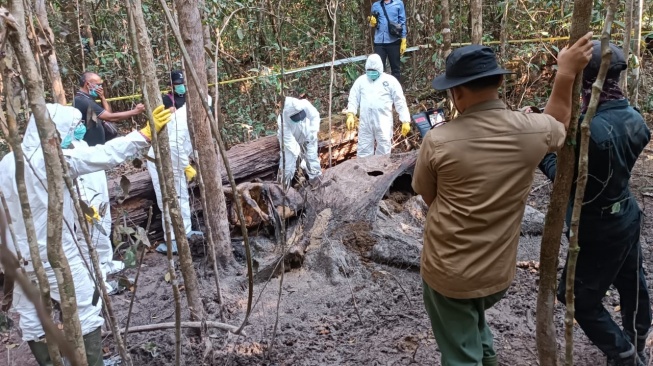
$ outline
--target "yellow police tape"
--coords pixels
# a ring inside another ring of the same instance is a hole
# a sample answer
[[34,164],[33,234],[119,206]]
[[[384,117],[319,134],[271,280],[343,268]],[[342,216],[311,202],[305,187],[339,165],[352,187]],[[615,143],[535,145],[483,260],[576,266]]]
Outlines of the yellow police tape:
[[[511,44],[543,42],[552,42],[568,40],[569,36],[537,38],[518,40],[508,40],[507,43]],[[262,78],[277,76],[281,75],[282,73],[273,73],[265,75],[260,75],[238,78],[219,82],[218,85],[224,85]],[[315,69],[321,67],[326,67],[331,65],[331,62],[322,64],[299,68],[288,70],[284,72],[284,74],[290,74]],[[366,59],[367,55],[360,56],[337,60],[333,65],[340,65],[348,63],[360,61]],[[142,97],[142,94],[134,94],[132,95],[109,98],[105,99],[108,101],[116,101],[136,99]],[[431,48],[431,45],[418,45],[406,49],[406,52],[413,52],[418,50]],[[469,42],[463,43],[452,43],[451,46],[454,47],[466,46],[472,44]],[[490,41],[483,44],[500,44],[502,41]],[[161,93],[165,94],[168,92],[162,89]],[[208,86],[213,86],[216,84],[212,83]]]

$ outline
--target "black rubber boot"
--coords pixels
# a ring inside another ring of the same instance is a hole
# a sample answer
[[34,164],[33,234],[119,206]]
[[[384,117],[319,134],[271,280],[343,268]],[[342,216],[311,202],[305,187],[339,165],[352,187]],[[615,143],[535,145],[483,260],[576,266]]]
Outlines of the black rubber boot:
[[627,352],[622,353],[614,358],[608,358],[607,363],[608,366],[647,366],[639,359],[638,355],[635,351],[635,347],[632,346],[631,350]]
[[47,345],[44,339],[37,341],[29,341],[28,343],[29,347],[37,362],[41,366],[52,366],[53,364],[49,354]]
[[97,329],[83,337],[84,344],[86,352],[87,361],[89,366],[104,366],[103,358],[102,345],[101,329],[99,326]]
[[647,335],[638,335],[635,343],[633,340],[635,335],[626,331],[626,333],[630,339],[632,343],[636,345],[637,354],[640,360],[644,365],[648,365],[648,359],[649,361],[648,353],[646,350],[646,341],[648,337]]

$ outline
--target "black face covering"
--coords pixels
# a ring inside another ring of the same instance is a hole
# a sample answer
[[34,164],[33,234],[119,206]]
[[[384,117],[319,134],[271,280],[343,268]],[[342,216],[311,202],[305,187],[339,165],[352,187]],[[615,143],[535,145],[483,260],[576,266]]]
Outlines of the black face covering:
[[303,110],[301,110],[301,111],[289,117],[294,122],[299,122],[306,118],[306,112]]

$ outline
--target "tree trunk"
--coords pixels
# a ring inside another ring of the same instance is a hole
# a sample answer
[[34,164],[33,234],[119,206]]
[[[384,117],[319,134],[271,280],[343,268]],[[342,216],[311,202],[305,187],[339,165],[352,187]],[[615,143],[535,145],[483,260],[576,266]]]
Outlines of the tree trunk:
[[69,286],[73,281],[67,258],[64,254],[62,246],[62,221],[64,186],[63,170],[60,159],[60,140],[54,124],[51,120],[45,105],[43,83],[39,76],[35,61],[26,36],[23,1],[18,0],[11,0],[11,11],[16,19],[17,29],[9,33],[9,39],[15,50],[25,79],[29,105],[35,119],[39,134],[46,167],[48,198],[47,248],[48,258],[57,281],[59,287],[61,299],[60,303],[63,316],[65,335],[69,343],[73,345],[76,351],[76,358],[80,365],[87,365],[81,327],[77,311],[77,304],[74,286]]
[[[93,3],[88,0],[78,0],[79,7],[78,11],[81,19],[80,30],[80,34],[83,42],[85,39],[87,46],[88,53],[94,52],[95,48],[94,39],[92,31],[92,27],[91,8],[93,7]],[[98,68],[100,64],[99,60],[96,56],[93,61]]]
[[[205,52],[207,52],[212,55],[214,54],[214,48],[215,46],[212,42],[211,38],[212,30],[206,18],[206,15],[204,11],[205,4],[205,0],[198,0],[199,4],[200,14],[202,21],[203,44]],[[217,74],[217,69],[211,61],[211,57],[205,57],[206,63],[206,71],[208,83],[212,83],[216,80]],[[214,102],[216,101],[216,97],[215,92],[217,85],[209,88],[209,93],[212,97]]]
[[[173,172],[168,135],[164,128],[156,137],[153,132],[153,140],[158,148],[159,153],[156,157],[156,163],[162,187],[163,200],[167,206],[179,251],[179,259],[192,320],[202,321],[204,317],[204,309],[201,299],[197,277],[193,264],[187,239],[181,215],[173,178]],[[156,74],[156,64],[153,57],[152,48],[142,11],[141,0],[130,0],[129,4],[133,19],[137,37],[131,37],[139,43],[133,45],[134,49],[138,48],[140,60],[136,63],[140,66],[141,83],[148,108],[148,114],[151,114],[151,108],[162,104],[161,94],[159,90]]]
[[[507,26],[509,18],[508,13],[510,2],[510,0],[505,0],[503,14],[501,19],[500,42],[500,58],[502,63],[504,64],[507,62],[508,32]],[[506,79],[504,76],[502,86],[502,95],[503,101],[507,103],[507,96]]]
[[[63,12],[62,17],[64,21],[62,25],[66,33],[66,42],[70,47],[70,61],[76,65],[76,71],[80,73],[86,70],[85,61],[85,53],[80,28],[78,2],[74,1],[65,1],[63,4]],[[74,50],[76,46],[78,50]]]
[[[627,60],[631,59],[629,57],[631,50],[631,38],[633,30],[633,14],[634,4],[636,0],[625,0],[624,22],[625,26],[624,35],[624,40],[622,49]],[[627,68],[621,74],[620,82],[620,86],[621,90],[625,93],[625,97],[628,98],[628,74],[629,72]]]
[[[21,211],[25,226],[31,259],[37,280],[42,302],[47,317],[52,318],[52,307],[49,282],[40,255],[35,227],[24,177],[25,171],[25,164],[18,127],[16,112],[21,109],[20,97],[23,87],[20,75],[12,69],[13,53],[11,46],[5,46],[4,57],[0,63],[3,77],[7,115],[8,139],[14,154],[15,163],[16,185],[22,210]],[[47,342],[49,354],[54,366],[64,366],[60,355],[59,350],[55,342]],[[55,336],[51,333],[46,333],[46,338],[51,339]]]
[[633,106],[639,107],[639,102],[638,97],[640,78],[640,63],[642,36],[642,14],[643,0],[634,0],[633,19],[633,26],[635,33],[634,37],[635,41],[632,53],[632,62],[629,62],[629,66],[632,76],[632,85],[629,86],[630,92],[630,101]]
[[[536,316],[537,320],[536,337],[538,354],[540,365],[558,365],[556,335],[553,320],[553,310],[555,302],[556,280],[559,251],[564,219],[574,175],[574,167],[576,158],[574,145],[568,143],[558,152],[557,170],[549,205],[545,220],[545,225],[542,240],[540,258],[540,280],[538,294]],[[576,0],[573,11],[569,44],[572,44],[588,32],[593,4],[593,0]],[[572,114],[567,134],[566,141],[573,141],[576,137],[580,107],[580,99],[573,97],[572,102]],[[578,74],[575,79],[572,96],[580,96],[582,76]]]
[[588,178],[588,151],[590,136],[590,124],[596,113],[600,97],[611,60],[612,52],[609,46],[611,29],[618,0],[613,0],[608,4],[608,8],[601,40],[602,62],[596,80],[593,84],[591,97],[586,114],[581,125],[581,132],[578,162],[578,172],[572,215],[570,225],[569,247],[567,261],[566,294],[565,336],[566,344],[566,366],[573,366],[573,337],[575,306],[574,286],[575,282],[575,273],[578,254],[580,250],[579,243],[579,228],[581,212]]
[[471,31],[471,44],[482,44],[483,29],[482,22],[482,0],[470,0]]
[[[284,267],[288,269],[301,267],[309,250],[316,250],[323,239],[328,242],[337,238],[343,241],[349,241],[354,246],[358,245],[357,240],[349,237],[360,234],[367,235],[374,224],[379,222],[380,202],[388,193],[391,187],[407,187],[410,192],[410,179],[418,154],[414,151],[403,154],[376,156],[364,159],[351,160],[325,171],[323,179],[333,184],[319,186],[314,194],[305,195],[306,201],[301,223],[295,226],[294,231],[289,232],[288,243],[295,243],[283,253],[259,267],[256,275],[257,281],[266,280],[271,276],[280,274],[283,267],[278,265],[283,258]],[[323,269],[329,266],[328,262],[341,260],[327,252],[320,260],[319,266]],[[291,204],[296,201],[294,195],[304,196],[291,190],[286,198]],[[392,234],[386,233],[378,236],[391,240]],[[420,253],[414,253],[418,259]],[[401,176],[408,178],[399,180]],[[395,233],[400,229],[394,228]],[[351,189],[354,185],[358,189]]]
[[[210,221],[211,228],[215,231],[217,259],[222,267],[230,266],[234,260],[232,253],[225,197],[222,191],[222,182],[219,171],[215,169],[206,169],[202,172],[204,182],[207,188],[206,197],[208,211],[205,215],[206,220]],[[179,26],[183,40],[201,84],[207,86],[207,80],[204,51],[204,43],[199,10],[197,0],[181,0],[175,2]],[[194,125],[190,129],[193,146],[197,152],[200,165],[204,167],[219,167],[219,160],[211,133],[211,127],[201,101],[206,96],[200,94],[200,90],[194,85],[188,88],[188,99],[187,103],[188,123]]]
[[44,45],[39,39],[41,45],[40,49],[46,62],[46,66],[48,70],[52,88],[53,98],[55,102],[64,105],[66,104],[65,90],[63,86],[54,44],[55,43],[53,33],[48,21],[46,5],[45,0],[35,0],[35,13],[39,22],[40,38],[46,41]]

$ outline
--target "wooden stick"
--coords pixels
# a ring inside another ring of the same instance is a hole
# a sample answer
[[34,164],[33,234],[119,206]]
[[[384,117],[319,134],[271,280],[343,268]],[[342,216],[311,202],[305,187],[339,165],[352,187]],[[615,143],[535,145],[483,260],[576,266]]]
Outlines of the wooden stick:
[[[203,327],[207,328],[224,330],[235,334],[238,330],[238,327],[224,323],[212,321],[198,322],[187,321],[180,323],[181,328],[196,328],[198,329]],[[176,326],[175,322],[167,322],[169,323],[150,324],[138,326],[130,327],[129,332],[132,333],[146,332],[162,330],[174,329]],[[103,332],[101,337],[107,337],[112,336],[112,332]],[[246,336],[246,332],[240,331],[240,335]],[[122,328],[119,332],[124,333],[126,329]]]

